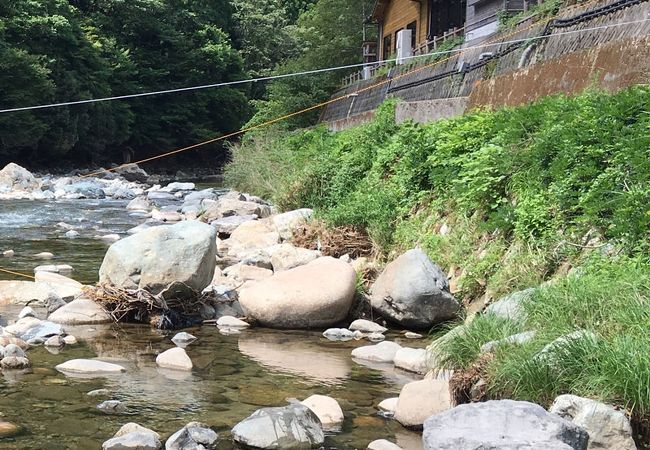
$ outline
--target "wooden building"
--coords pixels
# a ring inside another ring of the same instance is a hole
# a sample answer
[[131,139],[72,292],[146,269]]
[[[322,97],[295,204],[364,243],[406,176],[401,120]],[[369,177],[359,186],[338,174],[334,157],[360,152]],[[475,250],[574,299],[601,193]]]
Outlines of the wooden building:
[[539,1],[537,0],[376,0],[370,19],[379,25],[378,57],[383,60],[388,59],[396,52],[397,32],[409,28],[412,32],[412,45],[416,53],[426,53],[435,47],[436,40],[461,30],[466,37],[466,42],[493,34],[498,29],[499,13],[503,11],[513,14],[524,11]]
[[379,57],[383,60],[387,59],[394,54],[396,49],[397,33],[402,30],[408,29],[412,30],[412,44],[414,49],[422,49],[437,36],[441,36],[450,31],[464,26],[466,13],[466,0],[377,0],[370,18],[379,24]]

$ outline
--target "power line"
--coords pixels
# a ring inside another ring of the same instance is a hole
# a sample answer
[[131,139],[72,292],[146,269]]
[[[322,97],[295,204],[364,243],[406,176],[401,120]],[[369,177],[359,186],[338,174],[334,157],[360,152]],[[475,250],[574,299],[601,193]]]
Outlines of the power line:
[[[177,93],[240,85],[259,82],[317,74],[382,64],[387,64],[398,61],[394,58],[370,63],[360,63],[277,75],[241,80],[162,90],[93,99],[63,102],[5,109],[0,109],[0,114],[25,111],[37,110],[96,103]],[[478,49],[510,44],[533,41],[550,37],[581,33],[609,28],[636,24],[650,21],[650,18],[633,21],[609,24],[578,30],[574,30],[506,41],[488,43],[457,49],[434,52],[402,58],[407,61],[422,58],[462,52]]]

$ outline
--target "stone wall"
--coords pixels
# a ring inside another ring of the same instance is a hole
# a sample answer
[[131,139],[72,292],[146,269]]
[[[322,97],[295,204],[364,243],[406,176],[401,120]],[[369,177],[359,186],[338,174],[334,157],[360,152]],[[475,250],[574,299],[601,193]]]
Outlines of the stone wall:
[[[650,17],[650,0],[639,0],[620,9],[595,17],[583,17],[584,12],[599,11],[620,5],[621,0],[603,0],[567,8],[560,13],[552,27],[545,21],[533,23],[533,18],[520,24],[515,30],[497,35],[478,47],[473,45],[449,56],[437,63],[423,63],[418,67],[398,66],[380,78],[366,81],[341,90],[333,95],[344,99],[326,107],[321,116],[323,123],[344,120],[354,124],[353,117],[373,111],[387,98],[397,98],[410,102],[414,102],[469,97],[468,107],[517,105],[557,92],[577,93],[590,86],[613,90],[648,81],[648,39],[650,35],[650,22],[596,29],[591,28],[637,21]],[[413,107],[404,107],[405,118]],[[459,110],[451,108],[450,114],[456,115]],[[575,17],[576,22],[561,22]],[[439,115],[432,115],[431,120],[439,119]],[[525,42],[512,43],[523,39],[531,39]]]

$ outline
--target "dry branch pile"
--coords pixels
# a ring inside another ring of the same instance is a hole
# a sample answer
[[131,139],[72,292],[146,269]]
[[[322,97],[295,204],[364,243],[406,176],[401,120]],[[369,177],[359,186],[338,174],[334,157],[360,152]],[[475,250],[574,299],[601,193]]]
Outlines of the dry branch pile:
[[339,227],[328,227],[320,221],[312,221],[294,231],[293,242],[294,246],[316,250],[320,250],[324,256],[340,257],[346,254],[353,258],[365,256],[370,256],[373,252],[373,243],[367,234],[351,226]]

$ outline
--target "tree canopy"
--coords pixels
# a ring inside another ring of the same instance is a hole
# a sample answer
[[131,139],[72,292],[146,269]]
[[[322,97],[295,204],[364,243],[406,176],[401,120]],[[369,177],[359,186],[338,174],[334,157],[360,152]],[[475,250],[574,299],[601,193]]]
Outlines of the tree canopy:
[[[360,60],[361,3],[344,0],[0,0],[0,109],[97,98],[238,80],[266,75],[318,68]],[[125,150],[137,158],[149,156],[236,130],[249,120],[258,121],[306,106],[329,95],[342,73],[288,79],[268,84],[260,83],[109,102],[0,114],[0,163],[28,161],[33,165],[54,166],[69,161],[80,166],[121,162]],[[288,124],[294,127],[312,122],[313,116]]]

